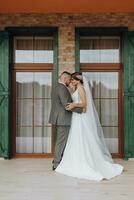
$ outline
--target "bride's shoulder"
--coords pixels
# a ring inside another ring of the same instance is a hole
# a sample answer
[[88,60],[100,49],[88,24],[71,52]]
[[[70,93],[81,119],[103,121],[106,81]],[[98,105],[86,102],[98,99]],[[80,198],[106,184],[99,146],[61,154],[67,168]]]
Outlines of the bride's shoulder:
[[83,85],[79,85],[81,86],[77,86],[79,87],[77,88],[79,93],[85,93],[85,90]]
[[81,90],[85,90],[83,85],[79,85],[77,89],[79,90],[77,91]]

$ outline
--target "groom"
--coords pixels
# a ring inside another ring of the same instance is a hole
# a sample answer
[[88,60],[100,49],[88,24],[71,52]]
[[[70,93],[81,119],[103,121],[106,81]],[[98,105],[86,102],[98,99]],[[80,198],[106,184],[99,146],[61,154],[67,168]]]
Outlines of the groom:
[[52,107],[50,115],[49,122],[57,127],[57,136],[54,153],[53,168],[53,170],[55,170],[59,163],[60,163],[68,137],[68,135],[71,123],[72,112],[82,113],[82,108],[75,108],[71,111],[67,111],[66,109],[67,103],[73,102],[72,101],[71,95],[68,89],[68,87],[71,81],[71,75],[69,72],[65,71],[60,75],[60,79],[57,85],[53,88],[52,93]]

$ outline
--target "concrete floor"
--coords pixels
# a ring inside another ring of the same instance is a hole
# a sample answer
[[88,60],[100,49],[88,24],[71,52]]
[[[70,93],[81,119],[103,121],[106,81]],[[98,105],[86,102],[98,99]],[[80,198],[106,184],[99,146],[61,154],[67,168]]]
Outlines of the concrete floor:
[[0,200],[132,200],[134,195],[134,161],[114,160],[123,165],[125,169],[123,174],[108,181],[106,180],[99,182],[85,180],[81,180],[76,178],[68,177],[57,173],[51,170],[51,159],[39,159],[27,158],[25,159],[21,158],[16,159],[8,160],[0,160]]

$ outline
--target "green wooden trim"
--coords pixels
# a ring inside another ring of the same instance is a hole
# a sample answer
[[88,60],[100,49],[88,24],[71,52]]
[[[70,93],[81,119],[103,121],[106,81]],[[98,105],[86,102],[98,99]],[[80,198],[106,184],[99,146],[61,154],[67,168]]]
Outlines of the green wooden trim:
[[125,122],[128,122],[129,124],[130,120],[129,115],[130,117],[130,115],[128,107],[129,100],[128,97],[124,97],[123,100],[123,157],[126,158],[130,157],[129,150],[129,125]]
[[103,35],[101,36],[108,35],[120,35],[126,30],[128,29],[125,27],[77,27],[76,30],[76,32],[78,32],[80,36],[92,36],[94,35],[99,36]]
[[133,123],[134,125],[133,105],[134,105],[132,101],[131,101],[134,97],[134,88],[133,90],[132,85],[134,82],[134,78],[132,79],[134,71],[133,68],[134,58],[133,60],[134,54],[134,42],[133,43],[131,40],[133,39],[134,40],[134,31],[125,31],[123,35],[123,92],[124,96],[123,97],[123,122],[124,128],[123,132],[124,140],[124,158],[126,159],[134,157],[134,136],[133,134],[134,130],[133,130],[134,128]]
[[[54,34],[54,62],[53,77],[52,88],[53,90],[53,86],[58,82],[58,31],[55,31]],[[57,130],[55,126],[54,131],[54,147],[56,142],[57,136]]]
[[57,29],[54,33],[54,64],[53,79],[53,84],[57,83],[58,79],[58,33]]
[[9,158],[9,97],[10,93],[9,86],[9,78],[10,80],[9,71],[9,36],[7,32],[5,31],[0,31],[0,156],[4,157],[5,158]]
[[[125,94],[122,99],[123,108],[122,106],[123,112],[122,111],[123,115],[123,159],[129,160],[128,159],[130,155],[130,153],[128,156],[128,147],[129,145],[128,140],[129,142],[128,137],[129,137],[128,132],[128,127],[125,122],[126,122],[128,118],[129,120],[129,115],[127,110],[127,106],[128,98]],[[125,76],[124,77],[125,69],[125,63],[127,63],[127,51],[126,46],[127,38],[127,34],[128,30],[126,31],[124,31],[122,37],[122,57],[123,69],[123,73],[122,80],[123,78],[122,84],[122,88],[124,94],[126,90],[127,80]]]
[[123,158],[124,160],[128,160],[130,158],[134,158],[134,153],[124,153]]
[[46,36],[50,36],[54,35],[55,32],[57,32],[57,27],[6,27],[5,30],[9,32],[11,34],[15,36],[17,35],[17,36],[21,35],[24,36],[31,35],[35,35],[40,36],[38,35]]
[[80,71],[80,35],[78,30],[76,30],[75,33],[75,71],[78,72]]
[[128,30],[127,30],[123,32],[122,39],[122,56],[123,70],[123,93],[127,92],[127,86],[128,88],[127,84],[128,86],[128,81],[124,75],[125,72],[126,74],[126,66],[125,68],[127,61],[128,63],[127,59],[128,61],[128,51],[126,47],[127,47],[128,39]]

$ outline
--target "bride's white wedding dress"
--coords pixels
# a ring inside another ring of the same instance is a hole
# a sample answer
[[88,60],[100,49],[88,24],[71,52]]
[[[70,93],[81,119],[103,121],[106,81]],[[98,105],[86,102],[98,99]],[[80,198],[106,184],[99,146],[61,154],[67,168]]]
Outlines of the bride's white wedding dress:
[[[86,92],[87,104],[87,108],[86,113],[79,114],[77,113],[72,113],[72,121],[71,125],[68,140],[64,152],[62,160],[58,166],[55,171],[68,176],[86,179],[99,181],[103,179],[110,179],[116,176],[121,174],[123,170],[122,166],[114,163],[109,152],[105,143],[102,128],[100,124],[96,110],[93,101],[91,92],[87,81],[84,76],[84,88]],[[77,103],[80,102],[78,91],[77,89],[72,96],[73,101]]]

